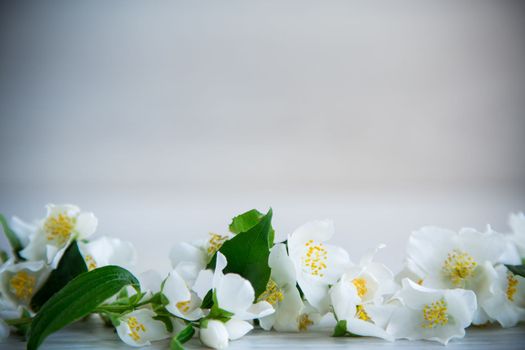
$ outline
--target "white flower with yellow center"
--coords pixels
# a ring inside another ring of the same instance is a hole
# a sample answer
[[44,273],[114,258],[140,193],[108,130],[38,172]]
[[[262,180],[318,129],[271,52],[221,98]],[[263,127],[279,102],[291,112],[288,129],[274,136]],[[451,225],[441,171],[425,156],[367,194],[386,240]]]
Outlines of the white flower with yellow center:
[[173,270],[169,274],[163,284],[162,293],[165,295],[169,302],[166,306],[166,308],[171,314],[184,319],[192,321],[197,320],[203,317],[203,312],[200,306],[203,300],[197,296],[198,295],[191,290],[192,285],[188,285],[188,282],[184,280],[177,270]]
[[231,273],[224,274],[223,269],[228,265],[224,255],[219,252],[217,254],[215,271],[208,270],[204,270],[200,272],[196,281],[192,288],[200,299],[204,299],[207,293],[211,290],[215,293],[219,308],[233,314],[227,326],[230,341],[241,337],[253,328],[252,324],[248,320],[264,317],[274,312],[272,305],[266,301],[259,301],[254,303],[255,293],[253,288],[249,281],[237,274]]
[[27,260],[45,260],[55,269],[65,250],[74,239],[80,240],[85,239],[92,235],[95,231],[97,226],[97,220],[93,213],[81,212],[79,208],[73,205],[59,205],[47,204],[47,216],[37,225],[37,229],[33,232],[29,238],[29,242],[25,248],[20,251],[20,255]]
[[101,267],[109,265],[115,265],[120,266],[129,270],[135,266],[137,259],[137,252],[133,245],[129,242],[118,239],[105,236],[103,236],[95,240],[87,242],[78,242],[79,249],[84,259],[89,271]]
[[[264,300],[271,304],[276,311],[272,314],[264,317],[259,320],[262,328],[266,330],[274,329],[278,331],[286,332],[299,331],[300,329],[299,321],[304,305],[296,285],[296,276],[294,264],[289,257],[286,251],[286,245],[282,243],[277,243],[271,250],[268,263],[271,269],[271,277],[268,283],[266,291],[258,297],[258,300]],[[306,327],[306,319],[303,323],[303,328]]]
[[492,276],[490,279],[492,282],[490,286],[490,293],[480,302],[483,309],[487,314],[489,318],[498,322],[503,327],[512,327],[521,321],[525,321],[525,278],[515,275],[511,272],[503,265],[499,265],[494,268],[488,264],[487,269]]
[[394,340],[385,330],[386,324],[392,311],[392,307],[384,306],[382,304],[386,296],[392,295],[398,288],[395,282],[393,273],[384,265],[373,261],[374,254],[385,245],[381,245],[373,252],[364,256],[360,261],[359,265],[355,265],[348,268],[341,278],[330,290],[331,303],[334,313],[338,320],[345,320],[347,325],[347,331],[359,335],[380,337],[389,340]]
[[208,238],[204,240],[197,240],[189,243],[185,242],[180,242],[174,245],[170,252],[170,259],[173,268],[178,270],[184,279],[192,283],[195,279],[200,271],[204,270],[213,256],[222,246],[222,244],[232,237],[230,234],[225,235],[221,235],[214,233],[209,233]]
[[350,261],[348,254],[345,250],[340,247],[324,243],[334,235],[334,227],[332,222],[328,220],[323,221],[315,221],[305,224],[294,231],[288,238],[287,242],[289,255],[295,267],[297,281],[306,299],[312,306],[316,308],[323,314],[329,311],[329,304],[328,291],[329,285],[335,283],[341,276],[344,271],[349,265]]
[[36,261],[15,263],[11,260],[2,265],[0,269],[0,294],[4,300],[14,307],[20,305],[29,306],[31,299],[46,280],[50,272],[44,261]]
[[465,334],[465,328],[471,324],[476,308],[476,295],[471,291],[460,289],[432,289],[421,286],[408,279],[403,279],[402,284],[402,289],[393,297],[400,302],[393,311],[386,329],[387,333],[396,338],[401,338],[411,340],[423,339],[437,341],[446,345],[452,338],[462,338]]
[[520,264],[520,259],[515,247],[509,244],[502,234],[495,232],[489,229],[484,233],[471,229],[463,229],[458,232],[432,227],[426,227],[415,232],[410,236],[407,247],[407,268],[418,276],[418,282],[424,286],[441,289],[450,288],[462,288],[472,290],[476,293],[479,305],[474,318],[474,324],[481,324],[490,320],[481,306],[482,301],[493,293],[489,289],[492,282],[485,264],[494,265],[499,263]]
[[122,341],[131,346],[138,347],[149,345],[151,341],[156,341],[168,338],[172,335],[167,330],[165,325],[163,322],[153,319],[156,315],[151,309],[140,309],[131,312],[120,317],[118,326],[116,327],[117,333]]

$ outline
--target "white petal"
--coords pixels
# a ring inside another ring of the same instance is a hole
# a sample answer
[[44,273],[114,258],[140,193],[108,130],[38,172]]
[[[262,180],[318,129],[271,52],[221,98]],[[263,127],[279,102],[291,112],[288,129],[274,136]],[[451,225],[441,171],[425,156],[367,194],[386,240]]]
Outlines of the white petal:
[[323,285],[316,280],[307,276],[303,276],[297,281],[300,287],[304,294],[305,299],[322,314],[323,314],[329,311],[329,306],[328,285],[323,283]]
[[42,260],[46,259],[46,248],[47,240],[43,231],[41,230],[37,230],[30,236],[30,240],[28,244],[24,249],[20,251],[20,255],[27,260]]
[[227,266],[227,262],[226,258],[221,252],[217,252],[216,258],[216,262],[213,279],[213,287],[215,288],[217,287],[224,276],[223,271],[226,266]]
[[120,323],[116,328],[118,334],[122,341],[129,345],[137,347],[147,345],[149,345],[151,341],[155,341],[164,339],[170,337],[170,333],[167,332],[165,325],[160,321],[152,319],[156,315],[152,310],[146,309],[139,309],[123,316]]
[[150,291],[153,293],[159,292],[162,281],[162,278],[159,272],[155,270],[148,270],[138,275],[138,278],[140,282],[141,289],[143,292]]
[[182,317],[185,315],[177,308],[177,303],[182,302],[190,301],[191,297],[191,293],[187,287],[185,282],[176,271],[169,272],[169,274],[164,283],[162,290],[163,293],[169,301],[168,305],[166,305],[166,309],[171,313],[177,316]]
[[[296,287],[294,286],[284,290],[283,295],[283,301],[280,302],[275,314],[275,319],[273,323],[273,327],[276,331],[283,332],[296,332],[299,330],[297,320],[301,313],[304,307],[303,302]],[[267,316],[272,317],[273,315]]]
[[200,339],[204,345],[216,349],[225,349],[228,345],[228,341],[229,337],[228,332],[226,326],[222,322],[215,320],[208,320],[206,327],[201,328],[199,333]]
[[248,322],[234,319],[231,319],[225,323],[226,328],[228,332],[229,339],[231,340],[235,340],[240,338],[246,334],[253,329],[253,325]]
[[324,242],[328,240],[333,236],[334,232],[334,226],[332,220],[324,220],[320,221],[315,221],[309,222],[301,226],[294,231],[288,238],[288,245],[289,249],[293,250],[297,247],[302,245],[309,240],[313,240],[317,242]]
[[359,265],[364,266],[372,262],[375,256],[380,250],[385,248],[387,246],[384,244],[379,244],[375,249],[369,252],[362,256],[361,261],[360,259]]
[[169,255],[171,262],[173,268],[175,268],[181,263],[194,263],[200,271],[205,268],[207,263],[207,254],[201,247],[186,242],[182,242],[176,244],[171,250]]
[[356,318],[351,318],[347,320],[347,330],[352,333],[363,336],[369,336],[381,338],[389,341],[393,341],[394,337],[386,332],[386,330],[378,326],[373,323]]
[[98,224],[98,220],[93,213],[89,212],[80,213],[76,219],[75,231],[78,233],[80,239],[84,239],[90,237],[96,230]]
[[239,275],[230,273],[225,275],[219,282],[215,290],[216,290],[219,307],[234,314],[243,313],[251,306],[254,300],[254,290],[250,283]]
[[191,289],[199,296],[203,300],[206,295],[213,287],[213,279],[214,275],[213,271],[209,270],[202,270],[198,275]]
[[271,304],[265,301],[261,301],[251,305],[246,311],[243,316],[237,317],[237,315],[236,314],[236,318],[244,320],[259,318],[267,316],[274,313],[274,309]]
[[349,319],[354,317],[356,310],[356,306],[360,301],[356,288],[353,284],[345,281],[340,281],[330,288],[330,298],[331,302],[334,312],[338,319]]
[[268,263],[272,270],[271,274],[272,278],[278,286],[295,285],[296,281],[296,276],[294,264],[290,258],[287,253],[285,244],[279,243],[274,246],[271,250]]
[[455,232],[450,230],[434,227],[423,227],[420,230],[413,232],[409,238],[407,246],[407,260],[411,263],[411,267],[414,272],[424,278],[428,275],[437,271],[441,271],[442,265],[446,258],[448,253],[454,249],[453,242],[456,236]]
[[34,234],[37,230],[36,226],[25,222],[17,217],[12,217],[10,224],[11,229],[14,231],[22,246],[23,247],[27,246],[29,242],[30,236]]

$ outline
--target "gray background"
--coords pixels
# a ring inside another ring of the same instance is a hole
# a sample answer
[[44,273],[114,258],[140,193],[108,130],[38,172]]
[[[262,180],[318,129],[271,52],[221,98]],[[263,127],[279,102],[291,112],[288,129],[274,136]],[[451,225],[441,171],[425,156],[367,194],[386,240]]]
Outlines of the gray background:
[[356,261],[361,253],[384,241],[389,246],[381,258],[396,269],[402,261],[404,244],[410,231],[424,224],[483,227],[487,222],[504,231],[508,211],[525,210],[525,3],[518,1],[175,1],[3,2],[0,9],[0,212],[29,219],[43,216],[45,202],[72,202],[98,214],[101,234],[109,234],[133,241],[139,248],[140,268],[168,269],[167,251],[174,241],[225,231],[230,218],[245,209],[274,207],[276,228],[281,238],[307,220],[327,217],[336,220],[336,242],[345,246]]

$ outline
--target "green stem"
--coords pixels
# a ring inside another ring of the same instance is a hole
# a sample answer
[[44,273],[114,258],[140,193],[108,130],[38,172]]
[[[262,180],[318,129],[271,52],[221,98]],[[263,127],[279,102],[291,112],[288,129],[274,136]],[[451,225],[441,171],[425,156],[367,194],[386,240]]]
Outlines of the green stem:
[[25,324],[33,322],[31,317],[24,317],[26,318],[12,319],[4,320],[5,323],[12,326],[16,326]]

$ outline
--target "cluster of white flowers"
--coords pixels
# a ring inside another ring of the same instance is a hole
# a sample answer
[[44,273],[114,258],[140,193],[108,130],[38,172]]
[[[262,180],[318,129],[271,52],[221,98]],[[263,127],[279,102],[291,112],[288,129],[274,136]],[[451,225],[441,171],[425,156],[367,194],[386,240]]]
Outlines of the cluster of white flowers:
[[136,252],[131,243],[104,236],[92,241],[87,240],[95,233],[98,223],[97,219],[91,212],[83,212],[75,205],[58,205],[48,204],[46,217],[33,223],[27,223],[16,217],[12,218],[9,226],[21,246],[17,257],[5,254],[0,266],[0,339],[7,337],[10,333],[10,328],[6,322],[23,317],[31,317],[35,313],[30,302],[34,296],[45,283],[50,275],[58,266],[65,252],[75,240],[78,245],[78,249],[85,262],[86,269],[90,270],[107,265],[119,265],[130,269],[136,262]]
[[[521,265],[525,255],[525,216],[521,213],[510,216],[511,233],[498,233],[489,228],[484,232],[464,228],[458,232],[432,227],[425,227],[413,233],[408,240],[404,270],[395,275],[389,268],[373,259],[385,246],[381,246],[354,263],[343,248],[327,243],[335,233],[333,223],[327,220],[310,222],[298,228],[281,243],[270,244],[267,264],[270,270],[265,290],[257,295],[248,275],[229,272],[229,263],[236,264],[221,248],[236,237],[234,233],[209,235],[205,240],[176,243],[170,254],[172,270],[163,280],[158,273],[148,272],[140,276],[141,285],[140,302],[122,310],[112,321],[121,339],[131,346],[144,346],[153,341],[174,337],[188,327],[197,334],[204,345],[218,349],[226,348],[229,342],[245,335],[257,325],[266,331],[297,332],[332,327],[335,336],[370,336],[392,341],[398,339],[425,339],[447,344],[451,339],[464,337],[466,327],[493,322],[509,328],[525,319],[525,282],[523,277],[510,271],[505,265]],[[135,256],[132,247],[121,241],[104,238],[88,243],[83,240],[95,231],[96,217],[73,206],[48,206],[48,216],[33,227],[14,218],[12,225],[24,247],[19,253],[26,261],[17,263],[7,260],[0,269],[0,319],[18,318],[29,306],[28,302],[58,262],[70,242],[75,238],[89,269],[109,264],[128,266]],[[0,336],[7,332],[7,324],[0,322]],[[119,306],[109,305],[105,310],[118,310]]]

